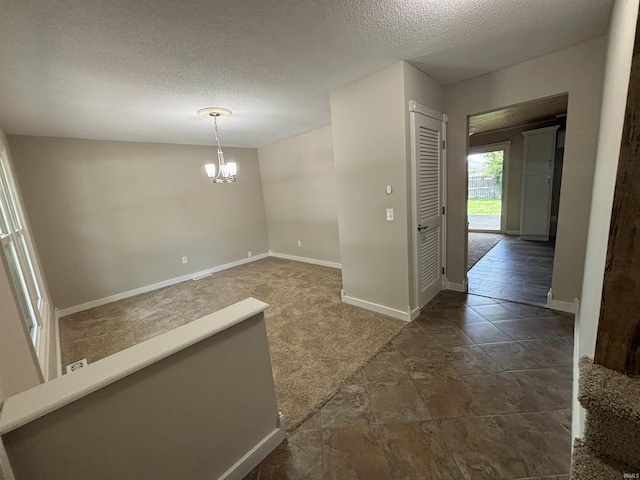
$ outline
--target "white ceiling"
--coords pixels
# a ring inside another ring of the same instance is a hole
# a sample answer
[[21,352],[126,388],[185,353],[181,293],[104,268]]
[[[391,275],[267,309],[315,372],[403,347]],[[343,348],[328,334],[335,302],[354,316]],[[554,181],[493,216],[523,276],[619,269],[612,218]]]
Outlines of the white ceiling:
[[195,110],[212,105],[230,108],[234,115],[219,122],[223,145],[257,147],[330,124],[329,92],[403,59],[411,63],[446,86],[557,50],[605,33],[613,0],[150,0],[0,0],[0,126],[10,134],[195,144],[213,144],[211,123],[197,116]]

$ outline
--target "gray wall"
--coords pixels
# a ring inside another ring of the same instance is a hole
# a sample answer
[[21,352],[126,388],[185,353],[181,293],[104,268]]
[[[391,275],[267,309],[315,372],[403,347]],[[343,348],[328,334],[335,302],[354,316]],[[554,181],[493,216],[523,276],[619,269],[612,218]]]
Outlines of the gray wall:
[[[404,62],[399,63],[334,91],[331,95],[332,124],[341,256],[344,292],[347,296],[406,313],[411,301],[411,247],[409,187],[410,172],[409,125],[408,100],[415,100],[429,107],[441,110],[444,105],[444,92],[440,85]],[[386,222],[386,208],[395,209],[395,222]],[[392,185],[393,193],[387,196],[385,189],[387,185]]]
[[[257,150],[225,148],[225,159],[238,162],[238,183],[213,186],[205,174],[202,166],[216,154],[212,147],[18,136],[11,136],[9,140],[18,177],[54,305],[59,308],[67,308],[245,258],[249,250],[255,255],[269,251]],[[189,264],[181,264],[181,256],[188,256]]]
[[[263,147],[258,150],[269,239],[269,247],[272,252],[331,262],[340,263],[340,247],[339,242],[336,191],[333,157],[333,145],[331,127],[329,126]],[[298,240],[302,241],[302,246],[298,247]]]
[[593,175],[598,133],[606,41],[605,37],[599,37],[553,53],[489,74],[447,88],[447,112],[449,116],[448,185],[449,223],[448,260],[449,280],[461,283],[465,276],[465,230],[466,226],[465,209],[466,194],[465,182],[466,154],[468,146],[467,116],[497,109],[506,106],[568,92],[569,98],[563,176],[552,287],[555,300],[572,303],[575,297],[579,297],[582,282]]

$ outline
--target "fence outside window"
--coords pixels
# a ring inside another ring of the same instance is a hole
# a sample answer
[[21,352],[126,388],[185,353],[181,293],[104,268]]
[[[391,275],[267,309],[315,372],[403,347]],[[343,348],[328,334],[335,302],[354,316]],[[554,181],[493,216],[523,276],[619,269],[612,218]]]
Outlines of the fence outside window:
[[486,175],[476,171],[473,171],[468,173],[468,199],[501,199],[502,193],[502,186],[500,181],[493,175]]

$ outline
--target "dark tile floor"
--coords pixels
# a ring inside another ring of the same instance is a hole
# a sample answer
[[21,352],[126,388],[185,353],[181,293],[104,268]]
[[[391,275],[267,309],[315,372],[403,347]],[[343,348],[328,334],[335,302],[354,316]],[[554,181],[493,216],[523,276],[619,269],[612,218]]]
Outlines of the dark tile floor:
[[511,236],[506,236],[468,271],[469,293],[536,305],[545,306],[547,301],[547,295],[551,286],[554,254],[554,242],[542,242],[521,240],[517,237]]
[[570,462],[571,380],[573,316],[541,308],[451,292],[442,292],[421,315],[359,372],[319,411],[296,430],[248,476],[246,480],[329,479],[355,479],[366,480],[389,479],[568,479]]

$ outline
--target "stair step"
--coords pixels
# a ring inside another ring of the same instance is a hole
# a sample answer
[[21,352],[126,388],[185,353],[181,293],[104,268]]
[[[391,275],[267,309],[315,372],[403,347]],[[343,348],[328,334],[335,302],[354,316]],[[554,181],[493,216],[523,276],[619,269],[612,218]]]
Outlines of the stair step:
[[580,361],[579,392],[578,397],[581,404],[587,411],[585,436],[584,440],[587,446],[603,455],[628,465],[640,473],[640,413],[640,377],[627,376],[620,372],[593,363],[591,359],[584,357]]
[[623,464],[600,457],[580,440],[576,439],[573,450],[570,476],[570,480],[620,480],[626,478],[636,478],[637,472],[631,470]]

